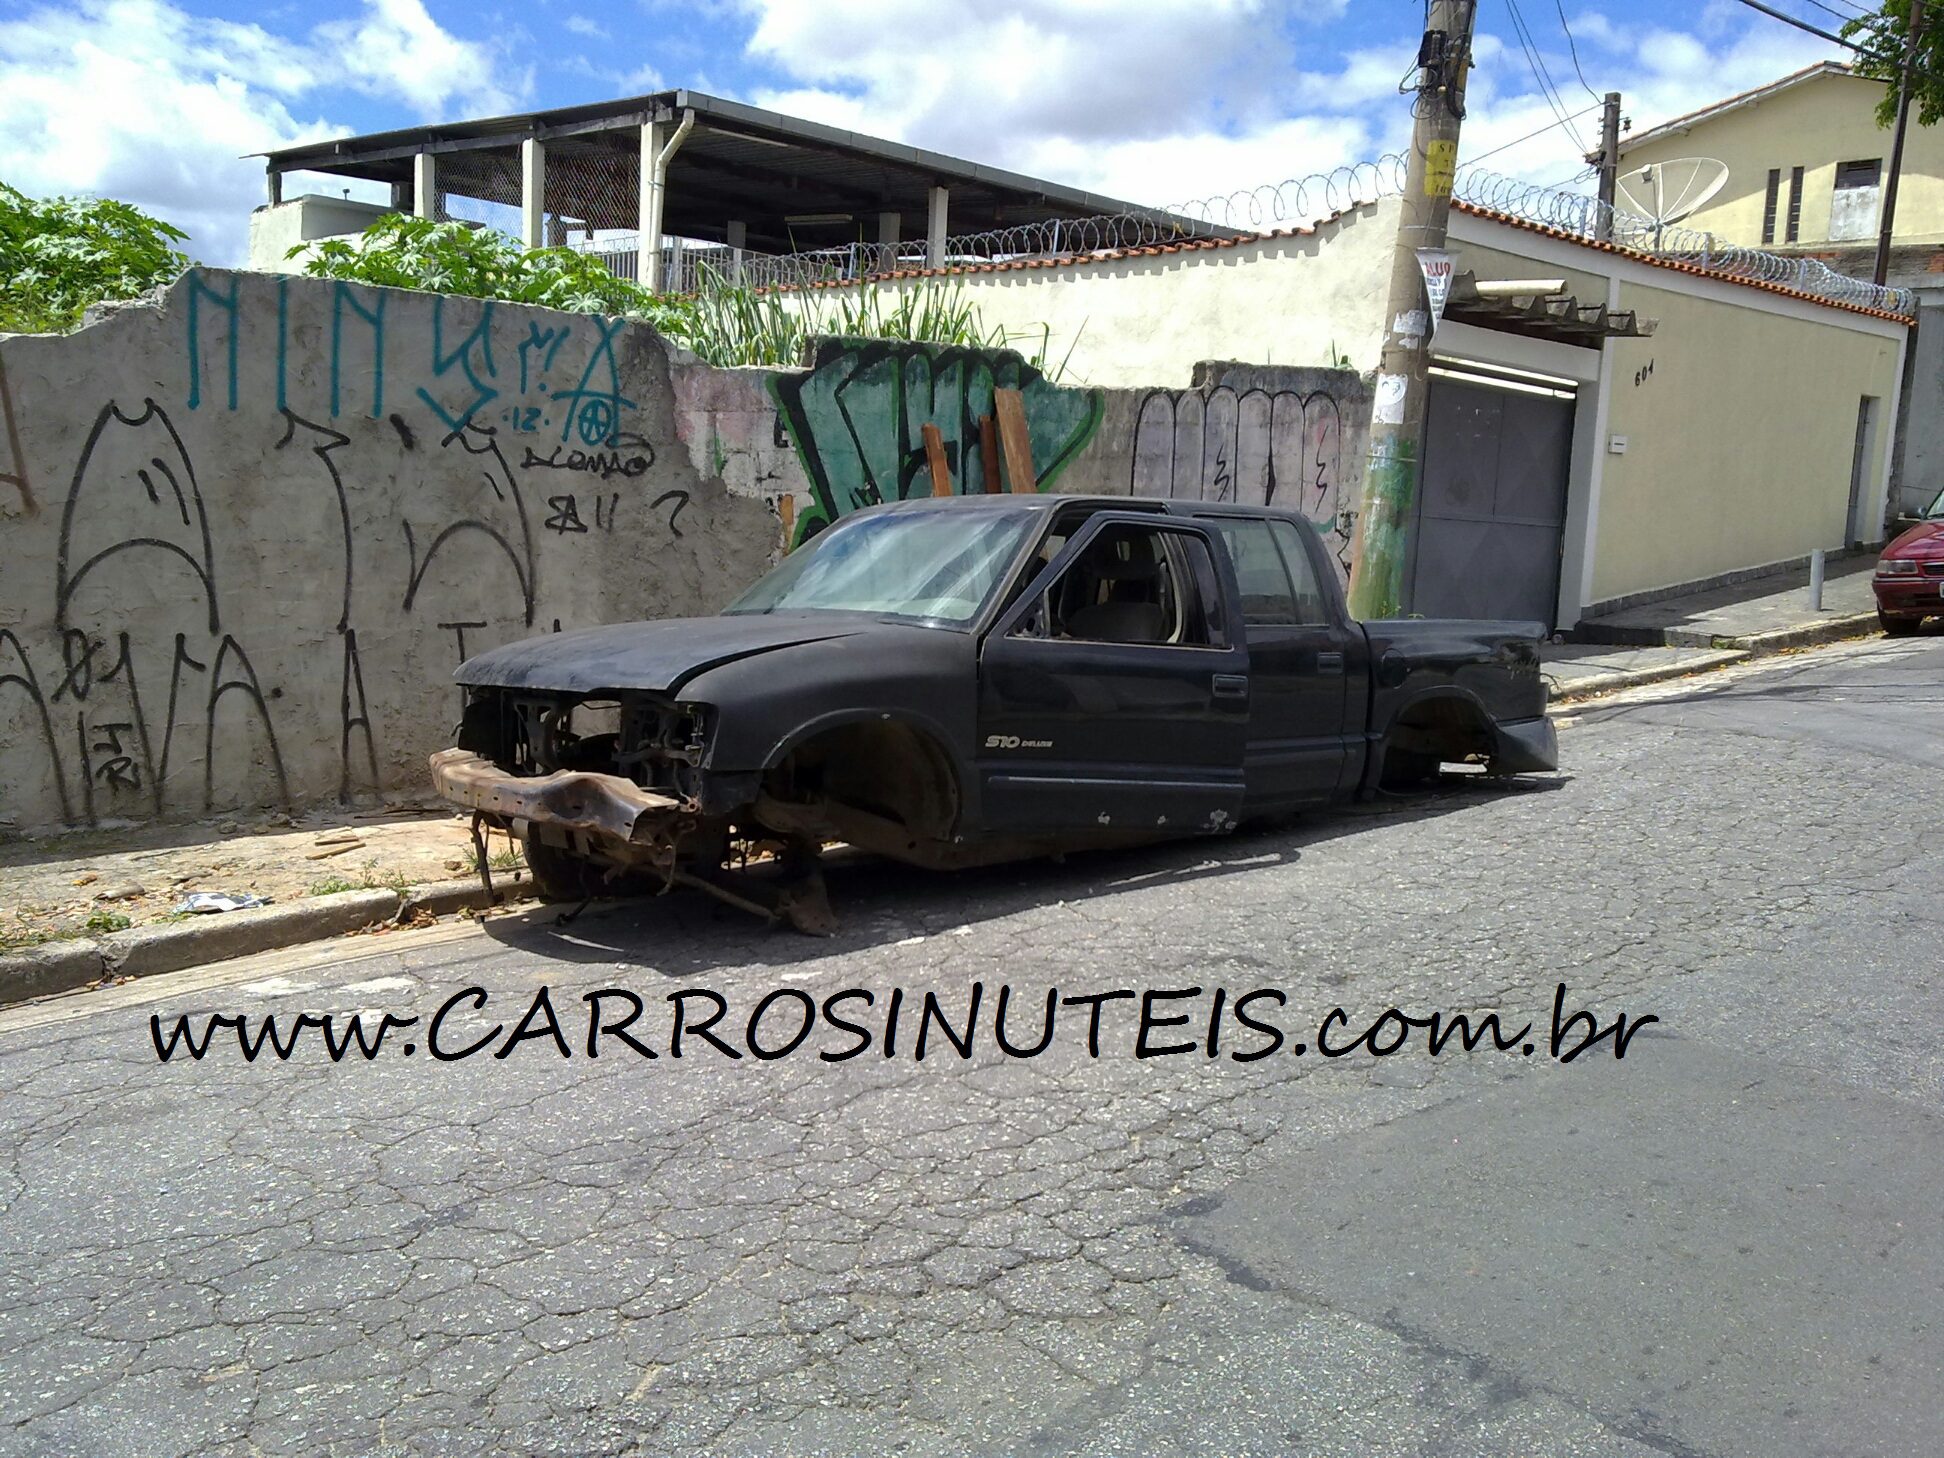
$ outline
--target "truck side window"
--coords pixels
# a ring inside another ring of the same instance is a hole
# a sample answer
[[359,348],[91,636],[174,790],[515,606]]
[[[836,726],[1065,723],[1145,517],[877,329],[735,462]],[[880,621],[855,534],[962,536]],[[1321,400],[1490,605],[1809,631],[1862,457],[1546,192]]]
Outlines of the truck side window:
[[1266,520],[1211,519],[1209,523],[1218,531],[1231,557],[1240,589],[1243,621],[1248,626],[1290,626],[1300,622],[1291,581]]
[[1219,646],[1224,642],[1218,602],[1210,603],[1219,583],[1205,542],[1193,533],[1129,524],[1104,529],[1051,586],[1015,631],[1016,635],[1078,641],[1200,647]]
[[1293,523],[1285,520],[1273,520],[1270,524],[1276,543],[1280,548],[1295,591],[1295,623],[1306,626],[1329,626],[1331,621],[1326,604],[1327,600],[1319,582],[1314,564],[1301,533]]

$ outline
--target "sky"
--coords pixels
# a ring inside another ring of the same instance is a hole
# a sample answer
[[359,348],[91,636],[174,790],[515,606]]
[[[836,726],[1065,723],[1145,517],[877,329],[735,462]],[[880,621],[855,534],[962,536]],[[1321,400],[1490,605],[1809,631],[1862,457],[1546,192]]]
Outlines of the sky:
[[[1423,0],[528,0],[65,0],[0,0],[0,180],[30,193],[121,197],[189,231],[191,255],[214,264],[241,262],[250,210],[265,200],[262,162],[244,155],[335,136],[604,100],[678,86],[724,96],[1149,205],[1171,205],[1375,159],[1407,142],[1410,112],[1398,93],[1423,29]],[[1515,0],[1481,0],[1462,156],[1534,183],[1570,183],[1598,141],[1598,94],[1618,89],[1636,131],[1839,52],[1732,0]],[[1828,29],[1836,23],[1816,0],[1772,0]]]

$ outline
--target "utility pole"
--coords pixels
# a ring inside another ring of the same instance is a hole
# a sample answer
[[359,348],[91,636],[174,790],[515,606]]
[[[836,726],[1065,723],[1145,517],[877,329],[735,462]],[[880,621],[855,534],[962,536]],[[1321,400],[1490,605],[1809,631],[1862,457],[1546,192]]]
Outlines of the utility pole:
[[1427,402],[1430,334],[1429,297],[1419,250],[1445,248],[1477,0],[1430,0],[1426,31],[1421,42],[1414,130],[1384,322],[1384,341],[1376,384],[1350,594],[1352,613],[1365,620],[1393,616],[1401,610],[1404,567],[1422,469],[1421,453]]
[[1909,29],[1899,88],[1899,97],[1889,175],[1885,189],[1881,226],[1875,262],[1874,283],[1881,288],[1886,282],[1906,133],[1916,55],[1923,22],[1924,0],[1910,0]]
[[1616,200],[1622,98],[1620,92],[1609,92],[1604,96],[1600,154],[1598,158],[1598,192],[1599,208],[1596,235],[1601,241],[1611,241],[1613,233],[1613,210]]

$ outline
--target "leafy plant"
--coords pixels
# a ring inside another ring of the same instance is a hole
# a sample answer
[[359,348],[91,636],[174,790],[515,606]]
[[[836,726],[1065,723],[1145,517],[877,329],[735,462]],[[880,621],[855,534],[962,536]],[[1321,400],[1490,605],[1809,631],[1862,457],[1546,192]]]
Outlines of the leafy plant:
[[86,919],[84,924],[86,929],[93,932],[113,932],[127,929],[132,925],[132,921],[126,914],[105,910],[98,910],[91,913]]
[[174,279],[190,261],[172,245],[186,240],[186,233],[125,203],[110,199],[56,197],[36,200],[0,182],[0,332],[59,332],[76,326],[87,307],[100,302],[135,298]]
[[572,312],[618,315],[642,320],[668,331],[690,307],[680,296],[657,295],[613,274],[597,257],[566,248],[527,249],[499,231],[393,212],[374,221],[355,241],[335,238],[297,246],[287,256],[306,259],[305,272],[312,276],[536,305]]
[[[1877,106],[1878,125],[1888,127],[1895,123],[1899,89],[1908,41],[1911,0],[1884,0],[1874,12],[1849,20],[1841,28],[1841,35],[1861,49],[1851,62],[1857,74],[1889,83]],[[1932,19],[1924,25],[1917,40],[1911,77],[1912,97],[1917,123],[1928,128],[1944,118],[1944,26]]]

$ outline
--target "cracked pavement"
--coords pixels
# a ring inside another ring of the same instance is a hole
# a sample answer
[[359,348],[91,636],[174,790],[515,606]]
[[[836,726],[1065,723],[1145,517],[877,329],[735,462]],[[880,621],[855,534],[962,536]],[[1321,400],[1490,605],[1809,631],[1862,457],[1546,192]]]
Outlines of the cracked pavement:
[[[832,878],[841,930],[826,942],[767,932],[690,897],[592,910],[565,928],[541,913],[226,966],[0,1013],[0,1455],[927,1454],[1701,1455],[1915,1452],[1944,1417],[1937,1307],[1940,1172],[1935,775],[1944,765],[1944,641],[1834,648],[1575,711],[1562,732],[1563,776],[1384,802],[1227,839],[945,877],[861,864]],[[741,1015],[775,987],[902,989],[962,1011],[972,981],[1013,986],[1030,1040],[1045,990],[1282,988],[1291,1039],[1341,1004],[1357,1031],[1384,1010],[1498,1012],[1544,1030],[1560,980],[1574,1006],[1660,1018],[1619,1063],[1506,1054],[1135,1059],[1129,1005],[1107,1006],[1098,1061],[1067,1016],[1043,1056],[899,1057],[667,1058],[665,994],[712,987]],[[535,1040],[506,1057],[242,1060],[156,1062],[149,1014],[382,1010],[423,1015],[475,983],[507,1026],[547,984],[576,1057]],[[611,985],[639,991],[655,1059],[582,1055],[584,993]]]

